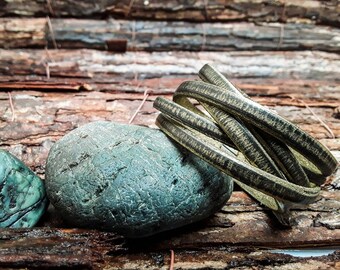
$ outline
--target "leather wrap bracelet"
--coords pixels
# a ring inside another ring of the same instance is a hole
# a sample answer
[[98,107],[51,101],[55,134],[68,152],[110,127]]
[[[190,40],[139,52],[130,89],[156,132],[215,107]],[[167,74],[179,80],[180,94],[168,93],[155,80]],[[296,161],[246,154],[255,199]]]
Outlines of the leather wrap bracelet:
[[[154,101],[154,107],[162,112],[155,121],[162,131],[190,151],[230,176],[247,192],[266,206],[273,210],[281,223],[289,226],[289,218],[288,211],[291,205],[295,203],[307,204],[313,202],[319,194],[320,190],[319,186],[325,181],[326,177],[332,174],[337,167],[338,163],[328,149],[308,134],[273,111],[253,101],[244,93],[233,85],[220,73],[209,65],[205,65],[199,72],[199,77],[204,81],[187,81],[182,83],[175,92],[172,101],[159,97]],[[206,110],[204,111],[193,103],[193,98]]]

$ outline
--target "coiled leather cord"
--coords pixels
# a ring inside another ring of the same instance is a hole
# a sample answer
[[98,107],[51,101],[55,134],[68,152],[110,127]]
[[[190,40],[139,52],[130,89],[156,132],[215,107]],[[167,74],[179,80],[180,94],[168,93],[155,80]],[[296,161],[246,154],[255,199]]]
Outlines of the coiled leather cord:
[[[237,183],[248,193],[272,210],[282,224],[290,225],[288,210],[293,203],[307,204],[313,202],[319,194],[320,190],[319,186],[325,181],[326,177],[332,174],[338,165],[336,160],[327,148],[299,128],[269,109],[254,102],[244,93],[231,84],[223,75],[209,65],[205,65],[199,72],[199,76],[203,81],[188,81],[181,84],[174,94],[172,101],[159,97],[154,101],[154,107],[162,112],[155,121],[162,131],[193,153],[234,178]],[[193,98],[205,109],[205,113],[192,103]]]

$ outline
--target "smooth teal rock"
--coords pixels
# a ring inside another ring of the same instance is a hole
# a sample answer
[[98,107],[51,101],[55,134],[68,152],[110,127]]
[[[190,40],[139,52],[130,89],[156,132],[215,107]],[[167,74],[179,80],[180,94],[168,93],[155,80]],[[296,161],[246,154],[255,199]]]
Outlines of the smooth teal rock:
[[0,228],[8,227],[11,228],[22,228],[34,226],[39,220],[46,208],[47,204],[47,199],[44,186],[43,181],[18,159],[9,153],[3,150],[0,150]]
[[46,167],[46,187],[48,196],[51,202],[70,225],[114,231],[129,237],[142,237],[179,227],[206,218],[221,208],[230,196],[233,188],[233,183],[230,177],[222,173],[177,145],[167,137],[159,130],[137,126],[120,124],[109,122],[94,122],[79,128],[69,133],[55,144],[50,151]]

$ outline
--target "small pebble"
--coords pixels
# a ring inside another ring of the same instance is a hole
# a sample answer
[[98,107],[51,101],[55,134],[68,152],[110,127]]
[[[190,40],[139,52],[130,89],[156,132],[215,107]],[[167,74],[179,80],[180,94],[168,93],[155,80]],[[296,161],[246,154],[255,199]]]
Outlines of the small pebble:
[[148,236],[163,231],[172,229],[206,218],[221,208],[229,198],[233,189],[233,182],[230,177],[222,173],[177,145],[159,130],[138,126],[121,124],[110,122],[94,122],[81,127],[69,133],[55,144],[50,151],[46,167],[46,187],[48,196],[52,203],[70,225],[91,228],[114,231],[131,238]]
[[23,228],[32,227],[37,223],[44,212],[48,204],[43,181],[18,159],[8,152],[0,149],[0,228]]

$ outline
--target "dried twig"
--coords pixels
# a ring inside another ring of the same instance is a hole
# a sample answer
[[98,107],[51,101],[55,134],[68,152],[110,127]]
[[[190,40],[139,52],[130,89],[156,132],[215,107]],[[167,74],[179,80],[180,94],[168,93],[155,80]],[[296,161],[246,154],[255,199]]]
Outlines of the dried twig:
[[278,43],[277,48],[281,48],[283,42],[284,34],[284,24],[281,24],[280,28],[279,39]]
[[49,13],[53,16],[55,16],[55,13],[53,9],[51,4],[51,0],[47,0],[47,7],[49,11]]
[[283,3],[283,6],[281,14],[281,20],[282,22],[286,22],[286,5],[287,4]]
[[310,112],[315,118],[315,119],[319,121],[323,127],[327,130],[330,135],[332,139],[335,139],[335,136],[333,132],[329,126],[321,119],[320,119],[308,105],[309,104],[306,104],[303,100],[299,100],[299,102],[301,102]]
[[206,27],[204,23],[202,25],[202,40],[201,51],[204,51],[205,50],[206,42]]
[[51,36],[52,42],[55,49],[58,49],[54,33],[51,21],[48,15],[47,17],[47,22]]
[[144,97],[142,101],[135,112],[130,119],[128,123],[131,124],[137,115],[140,111],[147,99],[149,96],[148,91],[147,89],[144,93]]
[[48,62],[53,62],[54,64],[55,61],[51,54],[50,53],[47,47],[45,47],[45,53],[48,59]]
[[170,265],[169,270],[173,270],[174,268],[174,264],[175,258],[174,251],[172,250],[170,250],[171,256],[170,261]]
[[[134,20],[132,21],[132,25],[131,42],[131,47],[133,51],[136,51],[135,43],[136,33],[136,21]],[[137,82],[138,80],[138,75],[139,75],[137,71],[136,70],[137,61],[136,60],[136,56],[134,53],[133,60],[133,65],[135,69],[134,72],[134,81]]]
[[45,65],[45,67],[47,79],[50,79],[50,74],[49,63],[47,62],[43,65]]
[[208,6],[208,0],[204,0],[204,5],[205,17],[206,21],[209,21]]
[[135,45],[136,33],[136,22],[134,19],[132,22],[131,40],[131,43],[133,51],[137,50],[136,49]]
[[41,62],[40,62],[45,68],[46,77],[49,79],[50,79],[50,71],[49,62],[55,62],[51,55],[50,54],[46,46],[45,48],[45,54],[42,58]]
[[132,8],[133,4],[134,4],[134,0],[131,0],[129,4],[128,8],[125,14],[125,17],[128,17]]
[[12,123],[15,119],[15,114],[13,102],[11,93],[9,92],[8,91],[9,101],[10,107],[12,114],[11,121]]
[[327,130],[330,135],[332,139],[335,139],[335,136],[333,132],[329,126],[312,110],[309,105],[304,102],[304,101],[300,99],[296,99],[295,97],[289,95],[290,98],[297,101],[298,102],[302,103],[309,112],[313,115],[315,119],[319,121],[322,126]]

